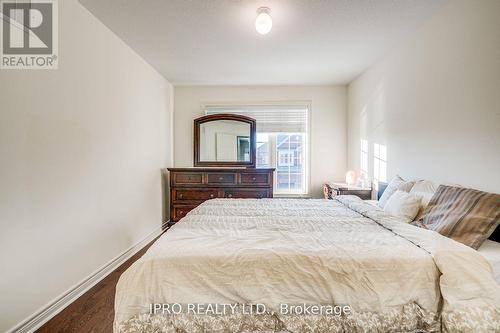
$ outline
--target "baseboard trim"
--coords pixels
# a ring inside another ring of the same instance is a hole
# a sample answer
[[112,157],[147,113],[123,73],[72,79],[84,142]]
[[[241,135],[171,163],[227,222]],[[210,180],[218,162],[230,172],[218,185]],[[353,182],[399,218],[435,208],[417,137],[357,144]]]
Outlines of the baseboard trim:
[[126,261],[134,255],[146,245],[165,231],[169,226],[168,221],[163,223],[160,227],[154,230],[137,243],[121,254],[116,257],[83,280],[55,299],[40,309],[22,322],[7,331],[7,333],[28,333],[33,332],[44,324],[64,309],[79,297],[99,282]]

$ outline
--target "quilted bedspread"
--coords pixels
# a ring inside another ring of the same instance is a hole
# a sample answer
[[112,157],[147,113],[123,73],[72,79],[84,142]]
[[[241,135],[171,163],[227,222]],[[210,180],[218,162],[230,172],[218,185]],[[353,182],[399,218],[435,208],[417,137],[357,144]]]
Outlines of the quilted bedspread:
[[[212,199],[200,205],[158,239],[150,249],[121,276],[116,290],[114,333],[147,332],[411,332],[418,329],[430,332],[500,332],[500,287],[494,280],[490,266],[475,250],[433,232],[409,225],[353,196],[341,196],[334,200],[296,199]],[[348,307],[348,311],[340,313],[283,313],[283,307],[289,309],[291,305],[326,305]],[[232,311],[220,313],[187,311],[201,304],[206,309],[207,305],[230,305]],[[171,308],[175,304],[183,311],[153,311],[157,303]],[[252,312],[259,305],[265,310]]]

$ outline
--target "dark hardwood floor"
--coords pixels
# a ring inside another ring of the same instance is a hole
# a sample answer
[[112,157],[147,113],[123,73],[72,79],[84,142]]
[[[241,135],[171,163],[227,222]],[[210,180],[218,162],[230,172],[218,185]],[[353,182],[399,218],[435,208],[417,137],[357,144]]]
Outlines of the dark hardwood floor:
[[114,313],[114,304],[115,288],[120,276],[128,267],[142,256],[158,237],[142,249],[136,254],[124,263],[62,311],[46,323],[35,332],[40,333],[58,333],[81,332],[108,333],[112,332]]

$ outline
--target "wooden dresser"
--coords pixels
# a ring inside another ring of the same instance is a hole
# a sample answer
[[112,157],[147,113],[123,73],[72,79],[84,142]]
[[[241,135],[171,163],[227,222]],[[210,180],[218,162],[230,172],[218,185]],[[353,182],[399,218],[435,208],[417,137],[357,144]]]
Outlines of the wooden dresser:
[[206,200],[214,198],[273,198],[273,175],[274,169],[252,168],[196,168],[168,168],[170,183],[170,223],[172,224],[178,221],[190,211]]

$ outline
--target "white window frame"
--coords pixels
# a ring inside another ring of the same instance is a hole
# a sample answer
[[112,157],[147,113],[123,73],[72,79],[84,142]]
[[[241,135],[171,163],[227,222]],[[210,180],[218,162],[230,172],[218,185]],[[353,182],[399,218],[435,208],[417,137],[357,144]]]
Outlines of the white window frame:
[[[267,108],[275,106],[283,107],[290,106],[301,106],[307,109],[307,119],[305,141],[304,145],[305,149],[305,160],[304,167],[306,176],[305,193],[301,194],[286,194],[274,193],[273,197],[294,198],[307,198],[311,197],[310,193],[311,181],[311,154],[312,138],[311,128],[313,108],[312,107],[312,101],[308,100],[293,100],[289,101],[264,101],[254,102],[250,101],[234,102],[229,102],[223,101],[219,102],[215,101],[207,102],[202,101],[200,104],[200,114],[205,116],[205,110],[215,107],[225,107],[229,108],[234,107],[260,107]],[[271,149],[270,154],[270,165],[276,165],[276,153],[274,149]],[[273,177],[273,190],[276,191],[277,176]],[[276,143],[273,141],[271,147],[274,147]]]
[[[373,178],[379,182],[387,182],[387,146],[382,144],[376,143],[374,143],[373,146],[374,151],[373,156],[374,167],[373,168]],[[381,165],[385,165],[385,172],[383,176],[382,178],[381,176],[382,172],[381,171]],[[382,146],[385,151],[385,156],[382,156],[381,150]]]
[[[303,180],[306,194],[300,193],[279,193],[276,172],[274,179],[274,184],[273,188],[275,193],[275,196],[280,197],[302,197],[306,196],[309,197],[308,190],[309,186],[308,181],[308,175],[307,171],[308,167],[308,162],[307,157],[308,152],[307,139],[308,133],[304,133],[304,146],[303,146],[305,153],[304,173]],[[270,142],[272,142],[272,149],[271,153],[276,159],[276,163],[272,165],[275,165],[278,169],[279,156],[278,156],[276,139],[278,134],[284,134],[282,133],[275,133],[270,135]],[[299,133],[291,133],[290,136],[296,135]],[[282,165],[290,167],[294,165]]]
[[360,172],[364,174],[367,178],[369,175],[369,144],[368,140],[364,139],[360,139]]

